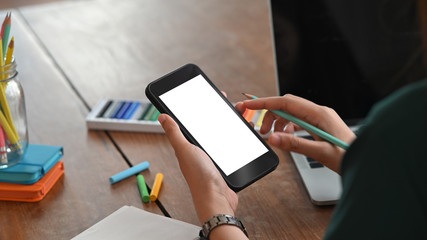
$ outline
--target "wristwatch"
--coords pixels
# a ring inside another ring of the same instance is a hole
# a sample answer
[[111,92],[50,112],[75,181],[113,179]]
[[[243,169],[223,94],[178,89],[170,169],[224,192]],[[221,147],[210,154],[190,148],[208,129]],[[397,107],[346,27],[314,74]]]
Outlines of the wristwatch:
[[217,214],[219,215],[215,215],[209,219],[203,224],[202,228],[199,233],[199,236],[201,240],[205,240],[209,239],[209,235],[210,233],[215,227],[226,224],[228,225],[232,225],[236,226],[242,230],[247,237],[248,237],[248,235],[246,229],[241,221],[235,217],[230,215],[224,214]]

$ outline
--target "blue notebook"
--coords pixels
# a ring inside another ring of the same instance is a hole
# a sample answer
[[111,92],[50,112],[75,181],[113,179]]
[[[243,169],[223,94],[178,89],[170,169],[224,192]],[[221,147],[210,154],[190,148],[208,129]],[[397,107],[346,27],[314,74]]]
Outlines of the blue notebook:
[[34,144],[29,144],[22,161],[16,165],[5,169],[0,169],[0,182],[16,183],[21,184],[32,184],[36,182],[41,178],[62,158],[63,154],[63,146],[38,145]]

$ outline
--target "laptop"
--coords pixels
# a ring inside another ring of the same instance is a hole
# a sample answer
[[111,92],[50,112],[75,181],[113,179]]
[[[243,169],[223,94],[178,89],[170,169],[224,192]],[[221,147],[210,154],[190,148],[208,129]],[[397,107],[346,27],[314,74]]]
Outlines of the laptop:
[[[356,131],[374,103],[380,100],[402,86],[420,79],[426,76],[422,59],[421,42],[421,35],[418,29],[418,14],[415,1],[409,1],[398,7],[393,6],[393,1],[360,0],[342,1],[318,0],[270,0],[270,13],[276,69],[278,95],[289,93],[303,97],[321,105],[332,107],[352,129]],[[340,176],[316,161],[300,154],[290,153],[311,201],[317,205],[331,205],[337,202],[342,191]],[[296,135],[310,137],[306,132],[298,132]]]

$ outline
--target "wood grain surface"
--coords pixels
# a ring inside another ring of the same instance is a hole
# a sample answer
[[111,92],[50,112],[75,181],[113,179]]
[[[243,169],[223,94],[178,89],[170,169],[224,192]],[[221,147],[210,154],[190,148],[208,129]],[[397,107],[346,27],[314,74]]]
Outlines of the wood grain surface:
[[38,47],[38,42],[23,20],[17,12],[13,12],[13,34],[16,40],[16,49],[15,54],[19,79],[24,89],[25,94],[30,143],[38,144],[59,145],[64,146],[64,155],[62,159],[65,165],[65,174],[42,201],[34,203],[26,203],[6,201],[0,201],[0,239],[69,239],[78,234],[124,205],[133,205],[155,213],[163,214],[155,204],[142,205],[135,177],[111,186],[108,180],[110,176],[129,167],[105,132],[95,132],[87,131],[84,121],[88,111],[42,48]]
[[[180,0],[146,1],[130,0],[92,0],[88,1],[69,1],[20,8],[15,11],[22,31],[14,35],[21,36],[17,46],[23,47],[17,55],[22,77],[28,98],[28,117],[30,124],[30,140],[40,143],[63,145],[65,149],[65,176],[44,201],[36,204],[0,202],[0,226],[8,225],[23,237],[35,234],[41,239],[66,239],[83,230],[125,204],[137,206],[152,212],[162,214],[158,206],[164,208],[164,214],[183,221],[198,224],[196,215],[189,190],[181,173],[172,148],[164,135],[113,131],[87,131],[84,120],[88,110],[102,98],[123,99],[145,99],[144,91],[147,84],[174,69],[189,62],[199,65],[215,84],[227,93],[231,101],[235,102],[243,99],[240,93],[247,92],[262,96],[276,95],[275,72],[269,15],[268,1],[250,0]],[[251,239],[321,239],[331,216],[334,207],[316,207],[310,202],[296,170],[287,152],[274,148],[280,159],[280,164],[275,171],[239,193],[240,205],[237,213],[248,229]],[[128,167],[126,160],[133,166],[145,160],[150,162],[150,169],[142,173],[151,187],[156,173],[161,171],[165,176],[158,203],[141,204],[136,186],[136,180],[132,178],[111,186],[107,183],[109,176]],[[49,223],[64,229],[54,233],[38,230],[39,226]],[[0,238],[14,236],[0,228]],[[16,224],[23,220],[28,228]]]

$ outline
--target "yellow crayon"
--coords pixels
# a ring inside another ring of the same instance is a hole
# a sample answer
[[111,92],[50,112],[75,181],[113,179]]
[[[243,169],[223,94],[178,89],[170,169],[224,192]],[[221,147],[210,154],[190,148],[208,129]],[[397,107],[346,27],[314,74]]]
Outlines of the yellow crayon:
[[157,173],[155,179],[153,187],[150,194],[150,199],[152,202],[157,200],[162,183],[163,179],[163,174],[161,173]]

